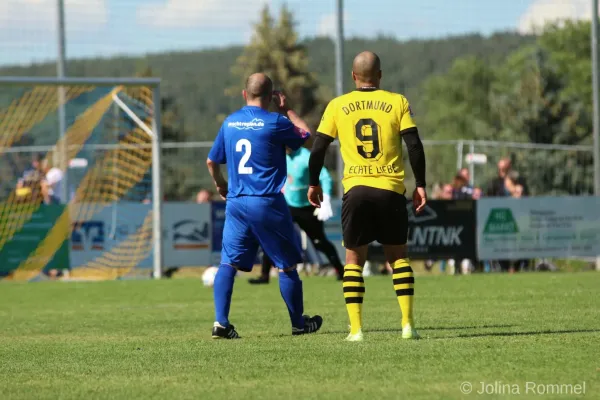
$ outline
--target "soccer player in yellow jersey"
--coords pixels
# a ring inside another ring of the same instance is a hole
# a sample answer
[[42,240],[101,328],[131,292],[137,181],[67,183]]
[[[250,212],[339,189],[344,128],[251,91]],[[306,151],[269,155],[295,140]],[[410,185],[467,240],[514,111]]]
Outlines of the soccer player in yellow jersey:
[[359,341],[363,339],[361,314],[365,287],[362,274],[369,243],[377,241],[383,245],[386,259],[393,268],[393,283],[402,314],[402,337],[406,339],[420,338],[414,326],[413,315],[414,277],[407,254],[408,219],[406,205],[401,136],[407,145],[409,159],[416,181],[416,188],[412,197],[414,209],[418,214],[426,205],[425,176],[426,163],[423,146],[408,102],[404,96],[380,89],[381,73],[379,56],[371,52],[364,52],[357,55],[353,63],[352,77],[356,85],[356,90],[336,98],[329,103],[322,118],[309,160],[310,182],[308,197],[312,205],[319,208],[323,190],[319,187],[319,176],[328,146],[335,138],[339,138],[344,165],[342,216],[343,239],[346,250],[346,262],[343,279],[343,290],[350,321],[349,341]]

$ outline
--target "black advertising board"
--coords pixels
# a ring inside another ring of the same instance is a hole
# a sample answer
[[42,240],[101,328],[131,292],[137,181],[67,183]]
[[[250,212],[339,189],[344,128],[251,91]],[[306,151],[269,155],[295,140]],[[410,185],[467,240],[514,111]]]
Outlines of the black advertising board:
[[451,258],[460,259],[466,258],[471,259],[476,259],[476,202],[472,200],[428,200],[426,207],[420,214],[416,215],[413,210],[412,202],[408,202],[407,207],[409,219],[408,249],[410,258],[417,259],[447,259]]

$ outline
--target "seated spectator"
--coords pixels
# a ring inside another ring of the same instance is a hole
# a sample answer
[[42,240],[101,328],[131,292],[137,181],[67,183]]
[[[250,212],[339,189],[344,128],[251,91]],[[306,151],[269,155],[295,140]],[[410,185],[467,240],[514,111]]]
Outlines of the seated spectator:
[[461,199],[472,199],[473,188],[469,186],[468,182],[463,175],[458,172],[453,181],[452,188],[453,188],[452,197],[454,199],[460,200]]
[[43,199],[43,187],[42,183],[44,175],[42,169],[43,155],[39,154],[33,157],[32,162],[32,167],[25,170],[22,177],[17,181],[16,194],[19,201],[28,202],[41,202]]
[[469,183],[470,181],[470,172],[468,168],[461,168],[458,172],[457,174],[463,177],[465,181]]
[[[469,193],[471,197],[475,199],[475,197],[480,198],[481,196],[481,190],[482,189],[473,187],[470,182],[471,182],[470,172],[468,168],[461,168],[457,174],[461,175],[466,183],[466,187],[465,191]],[[477,194],[474,192],[478,192]]]
[[452,185],[450,184],[444,184],[442,188],[441,198],[439,199],[447,200],[451,200],[453,197],[453,192],[454,190]]

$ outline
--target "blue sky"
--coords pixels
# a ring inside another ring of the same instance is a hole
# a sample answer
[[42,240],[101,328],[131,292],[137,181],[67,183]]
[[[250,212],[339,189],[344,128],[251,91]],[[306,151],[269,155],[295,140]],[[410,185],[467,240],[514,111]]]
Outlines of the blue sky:
[[[246,43],[250,37],[253,22],[258,18],[258,12],[264,3],[269,3],[276,13],[285,0],[66,0],[67,51],[68,57],[108,56],[118,54],[140,54],[173,50],[194,49]],[[526,31],[529,24],[559,17],[585,18],[591,15],[588,5],[591,0],[419,0],[345,0],[345,31],[347,36],[373,37],[381,33],[402,39],[440,37],[471,32],[487,34],[501,30],[517,30]],[[24,64],[53,59],[56,53],[55,0],[0,0],[0,64]],[[295,17],[300,35],[306,37],[331,34],[334,28],[334,14],[335,0],[286,0]]]

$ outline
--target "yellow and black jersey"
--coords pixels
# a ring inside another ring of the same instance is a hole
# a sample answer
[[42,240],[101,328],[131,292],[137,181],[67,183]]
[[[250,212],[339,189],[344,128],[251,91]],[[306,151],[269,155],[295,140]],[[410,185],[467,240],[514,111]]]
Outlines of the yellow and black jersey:
[[393,191],[401,194],[405,193],[401,133],[416,126],[409,103],[403,95],[373,88],[362,88],[336,98],[327,105],[317,132],[333,139],[338,138],[340,142],[341,154],[345,165],[343,183],[345,193],[355,186],[366,186]]

